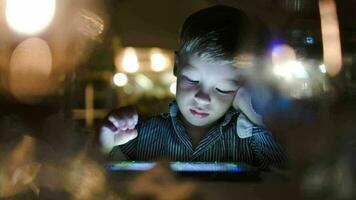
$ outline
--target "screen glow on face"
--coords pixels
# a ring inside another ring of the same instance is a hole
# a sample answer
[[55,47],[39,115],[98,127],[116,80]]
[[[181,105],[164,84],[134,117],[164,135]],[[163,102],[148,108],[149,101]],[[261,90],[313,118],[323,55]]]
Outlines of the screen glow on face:
[[176,100],[180,111],[185,120],[191,125],[199,127],[207,127],[212,125],[220,119],[226,112],[232,104],[232,102],[238,88],[239,71],[230,63],[226,61],[213,61],[194,55],[189,55],[182,57],[178,65],[177,78],[177,87]]

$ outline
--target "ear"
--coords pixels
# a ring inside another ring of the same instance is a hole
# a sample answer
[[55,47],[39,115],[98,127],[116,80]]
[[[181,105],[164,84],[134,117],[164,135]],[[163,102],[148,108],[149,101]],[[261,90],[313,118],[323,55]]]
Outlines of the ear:
[[178,53],[176,50],[174,53],[174,61],[173,72],[174,76],[177,76],[178,67],[179,57]]

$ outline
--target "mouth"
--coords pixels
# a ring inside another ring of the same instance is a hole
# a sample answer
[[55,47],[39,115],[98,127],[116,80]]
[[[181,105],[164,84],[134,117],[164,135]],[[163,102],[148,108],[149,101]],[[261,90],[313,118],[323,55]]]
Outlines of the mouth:
[[195,109],[189,109],[189,110],[193,116],[195,116],[199,118],[205,118],[209,116],[209,113],[199,111]]

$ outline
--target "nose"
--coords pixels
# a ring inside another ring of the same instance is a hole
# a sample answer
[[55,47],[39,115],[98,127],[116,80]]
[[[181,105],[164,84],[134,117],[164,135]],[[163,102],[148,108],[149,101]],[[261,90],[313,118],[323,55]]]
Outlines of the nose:
[[206,92],[202,91],[204,90],[199,90],[194,97],[194,100],[200,105],[206,105],[210,103],[211,99],[210,100],[210,95]]

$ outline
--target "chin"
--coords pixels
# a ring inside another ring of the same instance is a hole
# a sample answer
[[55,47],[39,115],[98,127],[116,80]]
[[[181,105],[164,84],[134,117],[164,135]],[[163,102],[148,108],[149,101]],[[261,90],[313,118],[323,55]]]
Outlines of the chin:
[[210,125],[212,123],[207,122],[209,121],[203,120],[205,121],[199,120],[187,120],[191,125],[201,127],[205,127]]

